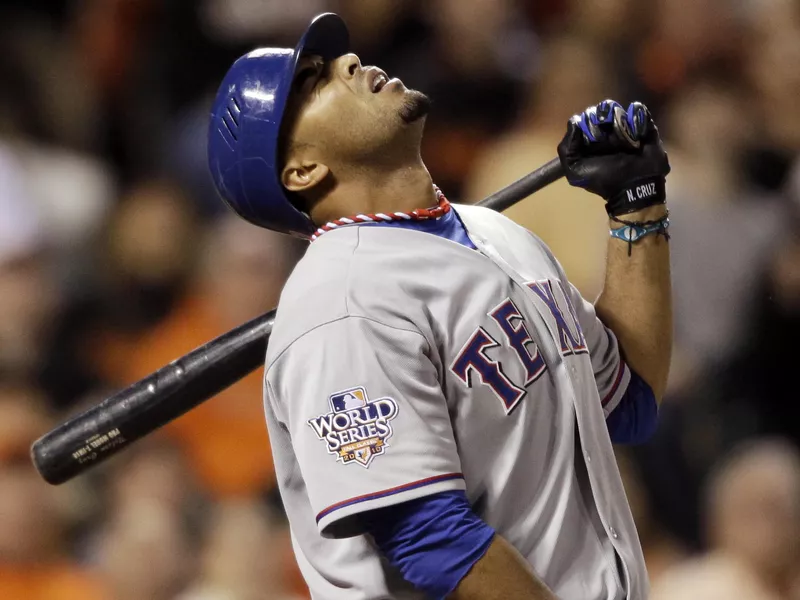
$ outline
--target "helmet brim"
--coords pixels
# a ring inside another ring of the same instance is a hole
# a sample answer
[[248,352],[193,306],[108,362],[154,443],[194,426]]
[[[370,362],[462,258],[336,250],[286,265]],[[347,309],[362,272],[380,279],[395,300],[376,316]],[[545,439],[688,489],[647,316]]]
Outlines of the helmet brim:
[[295,67],[300,57],[304,54],[318,54],[325,60],[331,60],[348,53],[350,44],[348,28],[340,16],[334,13],[323,13],[313,19],[295,49]]

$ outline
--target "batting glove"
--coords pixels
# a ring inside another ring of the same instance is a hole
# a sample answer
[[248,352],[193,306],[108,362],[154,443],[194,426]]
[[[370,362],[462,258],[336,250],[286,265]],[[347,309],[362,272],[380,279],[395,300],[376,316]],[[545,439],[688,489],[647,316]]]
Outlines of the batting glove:
[[609,215],[618,216],[665,202],[665,179],[670,170],[668,157],[649,111],[642,103],[634,102],[626,110],[614,100],[606,100],[572,117],[568,123],[567,132],[558,147],[559,158],[569,183],[606,199],[606,209]]

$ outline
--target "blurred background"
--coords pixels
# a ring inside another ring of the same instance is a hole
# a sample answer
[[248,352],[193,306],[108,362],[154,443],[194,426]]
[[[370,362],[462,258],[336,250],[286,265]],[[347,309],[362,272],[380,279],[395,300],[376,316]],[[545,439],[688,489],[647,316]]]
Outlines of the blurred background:
[[[0,598],[20,600],[285,600],[308,597],[292,558],[288,532],[275,486],[258,372],[99,469],[62,487],[49,487],[36,476],[28,457],[29,444],[50,427],[228,329],[273,307],[303,245],[248,225],[228,213],[213,191],[204,159],[207,115],[217,84],[234,58],[259,45],[292,45],[313,13],[340,11],[351,26],[354,47],[363,60],[430,94],[434,101],[422,152],[435,180],[453,201],[474,202],[552,158],[569,116],[606,97],[649,105],[665,138],[673,169],[669,180],[676,328],[672,381],[657,434],[646,446],[619,449],[619,458],[649,566],[655,599],[800,599],[800,394],[795,375],[800,318],[800,7],[796,0],[86,0],[1,0],[0,5]],[[602,201],[559,182],[508,212],[549,244],[586,297],[600,292],[607,228]]]

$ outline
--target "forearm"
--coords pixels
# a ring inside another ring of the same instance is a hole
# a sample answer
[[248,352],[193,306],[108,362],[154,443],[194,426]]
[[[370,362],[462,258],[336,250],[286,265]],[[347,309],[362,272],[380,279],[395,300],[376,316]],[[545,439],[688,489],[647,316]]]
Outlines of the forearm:
[[[634,243],[629,256],[628,242],[609,237],[604,288],[595,305],[597,315],[616,335],[623,354],[630,368],[649,384],[659,402],[663,396],[667,382],[672,346],[672,314],[671,283],[668,242],[663,235],[650,234]],[[642,221],[658,219],[665,215],[665,205],[657,205],[621,217],[629,221]],[[620,227],[619,223],[611,222],[611,227]]]
[[555,600],[555,598],[535,576],[528,564],[517,551],[474,513],[463,490],[451,490],[360,514],[361,525],[371,536],[386,559],[411,583],[430,597],[463,600],[523,600]]
[[454,600],[557,600],[555,595],[536,577],[525,560],[508,542],[496,534],[484,556],[477,561],[449,597]]

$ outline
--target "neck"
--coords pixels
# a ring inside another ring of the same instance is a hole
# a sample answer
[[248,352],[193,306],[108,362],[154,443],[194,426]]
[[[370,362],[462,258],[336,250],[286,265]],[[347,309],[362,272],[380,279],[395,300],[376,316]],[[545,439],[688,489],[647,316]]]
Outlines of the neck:
[[363,168],[343,181],[338,181],[333,189],[311,209],[311,218],[315,224],[320,225],[342,217],[365,213],[409,212],[415,209],[437,205],[437,199],[430,174],[420,158],[414,162],[388,170],[384,167],[377,169]]

